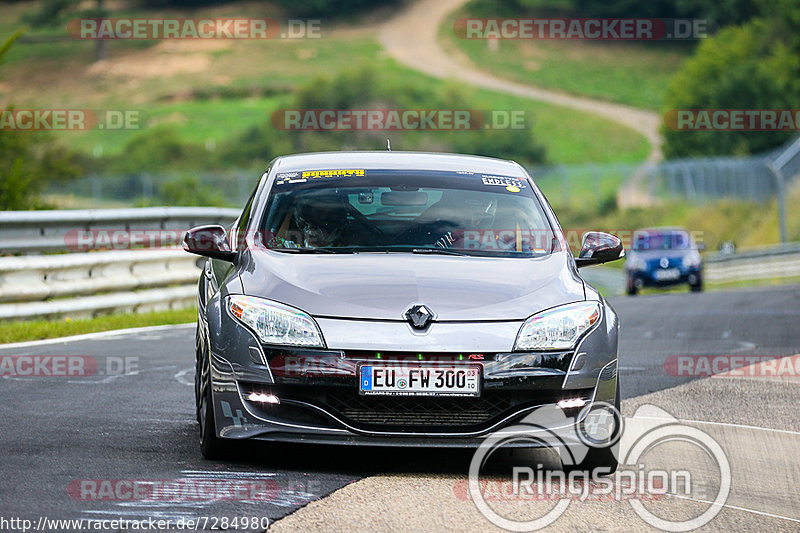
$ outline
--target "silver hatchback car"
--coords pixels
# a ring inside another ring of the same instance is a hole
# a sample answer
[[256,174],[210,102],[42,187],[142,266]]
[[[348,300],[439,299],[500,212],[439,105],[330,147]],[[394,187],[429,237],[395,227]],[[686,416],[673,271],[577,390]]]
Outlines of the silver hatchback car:
[[[572,256],[555,215],[530,175],[518,163],[476,156],[402,152],[335,152],[286,156],[273,159],[233,227],[205,226],[188,231],[183,244],[187,251],[208,257],[199,284],[195,392],[203,455],[218,458],[231,439],[340,444],[473,447],[492,432],[514,424],[535,408],[552,404],[568,414],[599,401],[619,405],[617,315],[599,293],[579,276],[577,268],[620,258],[625,254],[619,239],[606,233],[587,232],[578,258]],[[582,465],[617,466],[609,447],[594,447]]]

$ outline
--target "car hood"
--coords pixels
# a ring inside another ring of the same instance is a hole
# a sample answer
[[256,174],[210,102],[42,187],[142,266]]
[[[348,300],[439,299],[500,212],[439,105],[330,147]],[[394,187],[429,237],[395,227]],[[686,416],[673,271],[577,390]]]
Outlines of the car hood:
[[281,302],[300,309],[314,316],[388,320],[404,320],[404,314],[413,304],[424,304],[430,308],[437,321],[521,320],[544,309],[585,299],[583,283],[570,267],[566,251],[532,259],[436,256],[392,253],[328,254],[292,254],[259,250],[245,254],[240,274],[244,293]]

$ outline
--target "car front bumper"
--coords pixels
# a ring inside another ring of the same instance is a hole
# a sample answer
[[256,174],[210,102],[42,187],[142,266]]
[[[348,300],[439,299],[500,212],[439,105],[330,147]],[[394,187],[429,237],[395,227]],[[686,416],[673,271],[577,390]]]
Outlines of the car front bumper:
[[[324,350],[279,348],[260,345],[252,333],[232,319],[220,321],[221,328],[211,328],[211,387],[217,434],[222,438],[353,445],[475,447],[486,435],[512,426],[538,407],[557,404],[560,400],[580,398],[589,405],[595,402],[614,403],[617,387],[617,317],[606,303],[602,319],[570,352],[513,353],[510,348],[522,322],[475,324],[433,324],[424,336],[414,331],[406,324],[324,319],[318,320],[329,348]],[[480,397],[359,396],[357,370],[359,362],[376,362],[376,346],[381,346],[380,361],[408,364],[480,365],[482,376],[482,389]],[[269,396],[274,403],[251,401],[251,393]],[[563,410],[566,416],[577,415],[580,408]]]
[[660,269],[641,271],[628,271],[628,283],[640,287],[666,287],[681,284],[687,284],[696,285],[702,282],[703,276],[702,269],[696,268],[673,267],[672,269],[678,271],[678,276],[671,278],[663,278],[659,276]]

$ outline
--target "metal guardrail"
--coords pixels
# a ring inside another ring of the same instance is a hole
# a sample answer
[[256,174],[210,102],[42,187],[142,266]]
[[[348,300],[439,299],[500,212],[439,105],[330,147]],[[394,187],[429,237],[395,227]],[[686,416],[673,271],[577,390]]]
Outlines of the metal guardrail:
[[[777,245],[747,249],[736,253],[711,252],[704,254],[704,276],[706,281],[712,283],[724,283],[753,281],[772,279],[800,278],[800,243],[790,243],[783,245]],[[601,266],[582,269],[581,276],[589,283],[604,290],[606,294],[611,296],[624,294],[626,281],[624,271],[614,268]]]
[[79,231],[148,230],[167,230],[184,231],[196,225],[220,223],[229,225],[239,214],[240,210],[225,208],[176,207],[79,210],[21,211],[0,212],[0,254],[19,253],[85,251],[73,249],[69,245],[70,238]]
[[775,245],[759,247],[753,247],[734,253],[725,253],[721,252],[707,253],[704,258],[707,263],[715,263],[736,262],[748,259],[780,256],[789,255],[795,255],[797,259],[800,259],[800,243],[787,243],[780,245]]
[[101,252],[78,254],[63,254],[44,256],[11,257],[0,260],[0,302],[21,301],[41,301],[51,298],[74,297],[112,291],[126,291],[190,283],[197,280],[197,257],[178,249],[170,250],[142,250]]
[[0,213],[0,254],[25,252],[32,255],[0,257],[0,319],[17,319],[66,316],[83,317],[112,312],[138,312],[192,306],[196,299],[196,285],[199,274],[198,258],[175,248],[93,251],[86,253],[42,253],[47,252],[77,252],[85,249],[71,246],[70,232],[128,232],[163,230],[179,241],[184,230],[197,225],[219,223],[228,226],[238,215],[238,209],[164,207],[160,208],[5,212]]
[[706,264],[705,275],[706,280],[710,282],[722,283],[755,280],[800,277],[800,243],[787,243],[787,244],[768,247],[753,248],[732,254],[716,253],[707,255],[705,259]]
[[[200,272],[197,258],[176,248],[104,251],[81,253],[40,254],[44,252],[71,251],[66,246],[68,232],[75,229],[90,230],[174,230],[178,233],[192,226],[211,223],[230,224],[239,213],[233,209],[201,208],[142,208],[143,209],[10,212],[0,213],[0,253],[27,251],[38,255],[0,257],[0,319],[70,316],[86,316],[115,311],[137,312],[191,306],[196,299],[196,282]],[[714,253],[705,254],[706,280],[710,282],[729,282],[775,278],[800,277],[800,242],[784,245],[752,249],[732,254]],[[607,269],[597,272],[607,284],[622,286],[623,273]],[[587,269],[587,279],[596,277]]]

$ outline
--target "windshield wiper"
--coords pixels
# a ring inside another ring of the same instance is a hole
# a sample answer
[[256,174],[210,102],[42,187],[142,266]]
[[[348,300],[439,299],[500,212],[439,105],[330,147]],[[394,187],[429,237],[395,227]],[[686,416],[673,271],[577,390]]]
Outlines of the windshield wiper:
[[414,248],[412,251],[413,254],[422,254],[441,255],[464,256],[469,256],[470,254],[465,253],[449,249],[441,248]]
[[336,253],[350,253],[345,251],[343,252],[338,252],[334,249],[321,247],[317,248],[311,247],[299,247],[295,248],[270,248],[271,252],[272,251],[287,253],[304,253],[308,254],[319,253],[331,254]]

